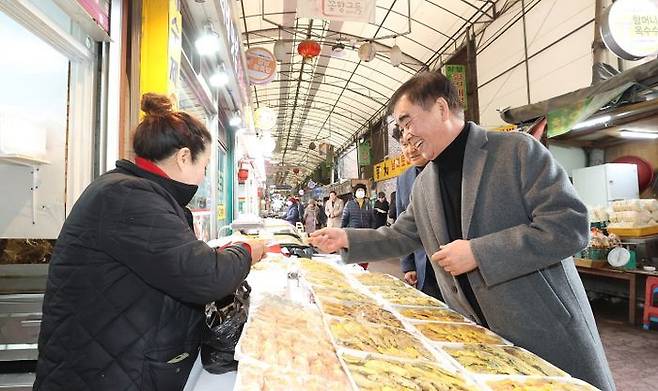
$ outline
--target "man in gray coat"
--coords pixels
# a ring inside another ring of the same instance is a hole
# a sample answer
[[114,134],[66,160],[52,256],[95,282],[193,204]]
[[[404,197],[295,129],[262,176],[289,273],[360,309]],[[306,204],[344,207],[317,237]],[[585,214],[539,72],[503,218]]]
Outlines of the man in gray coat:
[[429,254],[443,298],[451,307],[513,342],[537,354],[576,377],[604,390],[615,390],[614,384],[587,297],[571,256],[587,245],[589,236],[587,210],[576,194],[565,172],[553,159],[549,151],[533,138],[521,133],[489,133],[472,123],[465,123],[461,104],[454,86],[438,72],[425,72],[404,83],[392,97],[390,108],[407,141],[412,143],[430,162],[414,182],[409,206],[392,226],[376,229],[323,229],[312,234],[311,243],[324,251],[341,251],[346,262],[375,261],[408,254],[421,247]]

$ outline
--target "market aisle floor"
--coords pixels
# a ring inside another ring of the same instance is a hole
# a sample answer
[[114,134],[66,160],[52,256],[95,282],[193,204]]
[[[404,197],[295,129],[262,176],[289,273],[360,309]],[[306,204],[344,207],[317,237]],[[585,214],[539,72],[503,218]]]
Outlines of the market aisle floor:
[[[653,391],[658,389],[658,372],[655,367],[658,363],[658,331],[645,331],[640,326],[630,327],[624,320],[627,312],[627,302],[613,304],[607,301],[596,301],[592,305],[608,360],[617,386],[617,391]],[[369,270],[391,274],[402,278],[398,260],[387,260],[370,264]]]

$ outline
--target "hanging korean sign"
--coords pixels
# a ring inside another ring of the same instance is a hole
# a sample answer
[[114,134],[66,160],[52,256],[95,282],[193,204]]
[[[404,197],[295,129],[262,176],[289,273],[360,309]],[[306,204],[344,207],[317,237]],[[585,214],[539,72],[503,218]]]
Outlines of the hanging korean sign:
[[361,166],[366,166],[371,164],[371,157],[370,152],[371,148],[370,143],[369,141],[365,141],[363,142],[358,144],[358,164]]
[[276,59],[273,54],[273,53],[266,49],[261,47],[255,47],[247,50],[245,54],[250,84],[260,85],[267,84],[274,79],[276,72]]
[[297,0],[297,16],[303,18],[312,18],[341,21],[350,21],[366,23],[375,23],[376,0]]
[[658,0],[618,0],[609,7],[601,25],[601,32],[602,38],[607,47],[618,57],[628,60],[637,60],[658,53]]
[[390,159],[387,159],[380,163],[374,166],[374,181],[381,181],[396,177],[400,175],[409,168],[411,167],[411,163],[403,156],[405,155],[401,155]]
[[450,80],[456,88],[458,92],[461,102],[465,110],[467,109],[467,98],[466,75],[466,67],[463,65],[446,65],[444,69],[445,76]]

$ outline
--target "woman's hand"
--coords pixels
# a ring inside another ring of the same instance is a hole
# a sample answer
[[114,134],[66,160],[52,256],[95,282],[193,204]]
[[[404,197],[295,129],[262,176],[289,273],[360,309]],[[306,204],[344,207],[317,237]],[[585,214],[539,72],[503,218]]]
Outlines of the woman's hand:
[[245,243],[250,247],[251,259],[251,263],[252,265],[260,261],[265,256],[265,252],[266,248],[265,241],[261,240],[247,240]]

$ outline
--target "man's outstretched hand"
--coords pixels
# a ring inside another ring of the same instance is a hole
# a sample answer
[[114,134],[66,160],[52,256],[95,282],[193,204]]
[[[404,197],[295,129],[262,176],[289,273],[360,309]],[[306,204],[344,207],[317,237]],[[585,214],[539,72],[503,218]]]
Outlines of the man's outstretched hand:
[[309,241],[311,245],[319,249],[321,252],[328,253],[336,252],[340,250],[348,247],[348,239],[345,230],[338,228],[324,228],[311,233],[310,236]]

